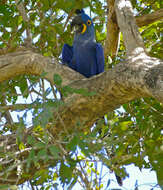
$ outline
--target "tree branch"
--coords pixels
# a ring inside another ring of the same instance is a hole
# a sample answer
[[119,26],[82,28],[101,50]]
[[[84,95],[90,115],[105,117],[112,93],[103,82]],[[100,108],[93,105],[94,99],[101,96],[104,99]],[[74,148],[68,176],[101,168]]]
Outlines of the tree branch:
[[[4,114],[0,115],[0,120],[1,122],[1,117],[4,116],[6,121],[6,123],[10,124],[8,125],[13,125],[13,120],[11,115],[9,111],[10,110],[5,110],[5,112],[3,111],[2,113]],[[3,93],[3,95],[1,99],[1,108],[4,107],[8,106],[7,105],[6,97],[6,93]]]
[[117,52],[119,41],[119,28],[117,22],[115,11],[114,5],[115,1],[116,0],[107,0],[108,8],[109,11],[107,17],[107,32],[104,48],[104,55],[106,58],[109,54],[113,59],[117,54]]
[[53,75],[57,73],[62,76],[63,81],[63,85],[69,85],[74,88],[84,88],[91,92],[93,91],[96,92],[96,95],[90,97],[74,94],[65,99],[66,107],[65,109],[60,111],[61,117],[63,119],[66,126],[70,126],[70,128],[76,124],[77,120],[84,122],[89,126],[98,118],[102,116],[106,113],[115,109],[121,105],[137,98],[144,97],[154,97],[163,103],[163,76],[162,61],[158,59],[148,57],[143,54],[139,54],[134,58],[128,59],[126,63],[122,63],[116,66],[112,69],[104,73],[94,77],[87,79],[82,76],[76,72],[65,66],[61,65],[57,63],[51,64],[50,58],[44,57],[42,55],[28,51],[13,54],[13,53],[0,57],[0,82],[11,78],[17,75],[26,74],[40,75],[44,72],[47,73],[45,78],[54,84]]
[[58,64],[52,64],[52,60],[49,58],[36,53],[33,53],[33,51],[28,50],[26,51],[20,51],[13,53],[7,54],[3,56],[0,56],[0,82],[10,79],[15,76],[25,74],[40,75],[44,73],[42,72],[46,73],[46,74],[45,78],[51,82],[54,83],[53,78],[54,74],[57,73],[63,77],[63,85],[67,84],[71,81],[84,78],[81,74],[78,73],[67,67],[57,63]]
[[[108,6],[107,6],[109,11],[107,17],[107,33],[104,48],[104,54],[106,58],[109,54],[112,58],[116,57],[118,48],[119,40],[119,35],[120,31],[119,30],[119,26],[118,26],[116,17],[115,10],[114,6],[115,0],[107,0],[107,2]],[[136,20],[136,24],[140,27],[147,25],[162,19],[163,17],[163,9],[160,9],[152,13],[140,16],[136,16],[135,18]]]
[[5,105],[0,107],[0,111],[7,112],[5,111],[11,110],[9,111],[20,110],[18,111],[22,110],[29,109],[31,108],[31,104],[15,104],[11,105]]
[[[50,58],[44,57],[42,55],[28,51],[22,52],[8,54],[5,56],[0,56],[0,82],[11,78],[17,75],[26,74],[40,75],[44,72],[48,73],[45,78],[53,83],[53,74],[57,73],[61,75],[63,80],[64,85],[69,85],[74,88],[84,88],[91,92],[93,91],[97,93],[92,96],[84,96],[77,94],[72,94],[64,100],[66,106],[59,110],[60,118],[49,129],[52,135],[55,136],[63,130],[63,126],[60,120],[63,120],[67,130],[70,134],[74,129],[74,127],[79,120],[82,125],[79,130],[84,130],[85,127],[90,127],[96,120],[104,115],[104,114],[117,108],[121,105],[137,98],[144,97],[154,97],[163,103],[163,62],[159,59],[141,56],[141,54],[137,55],[135,59],[133,58],[127,60],[126,63],[121,63],[110,70],[101,74],[88,79],[81,76],[81,75],[65,66],[56,63],[52,64]],[[4,142],[8,137],[10,141],[6,144],[10,145],[14,143],[10,140],[16,137],[16,135],[12,137],[4,136]],[[23,182],[22,178],[19,182]],[[15,172],[15,179],[17,176]]]
[[129,0],[115,0],[115,7],[117,18],[118,24],[123,35],[123,37],[125,45],[127,51],[127,55],[134,55],[140,53],[145,53],[144,44],[137,27],[133,13],[133,11],[131,3]]
[[30,25],[29,19],[26,12],[22,1],[18,0],[15,0],[16,5],[18,10],[24,21],[27,25],[26,29],[26,33],[27,37],[25,42],[27,47],[31,47],[32,45],[32,38],[31,34]]
[[159,20],[163,19],[163,9],[160,9],[152,13],[140,16],[136,16],[135,19],[136,17],[136,24],[140,27],[150,24]]

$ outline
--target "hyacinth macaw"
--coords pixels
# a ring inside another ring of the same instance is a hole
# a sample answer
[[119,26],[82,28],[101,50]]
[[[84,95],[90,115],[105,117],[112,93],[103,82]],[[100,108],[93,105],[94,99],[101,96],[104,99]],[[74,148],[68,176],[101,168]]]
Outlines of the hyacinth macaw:
[[67,45],[69,44],[64,44],[62,51],[62,63],[67,65],[71,68],[80,73],[86,77],[90,77],[94,75],[96,75],[104,71],[104,56],[103,49],[101,45],[101,44],[95,42],[94,25],[92,19],[82,10],[77,9],[76,12],[77,16],[75,16],[71,23],[71,28],[76,28],[75,36],[74,37],[73,46]]
[[[97,44],[95,40],[94,25],[92,19],[82,10],[76,10],[76,14],[77,14],[72,21],[71,26],[71,28],[76,27],[75,37],[74,38],[73,46],[67,45],[69,44],[64,44],[62,51],[62,63],[67,65],[71,68],[80,73],[86,77],[90,77],[94,75],[96,75],[103,72],[104,70],[104,55],[102,46],[98,42]],[[118,176],[115,174],[117,181],[120,186],[122,186],[122,179]]]

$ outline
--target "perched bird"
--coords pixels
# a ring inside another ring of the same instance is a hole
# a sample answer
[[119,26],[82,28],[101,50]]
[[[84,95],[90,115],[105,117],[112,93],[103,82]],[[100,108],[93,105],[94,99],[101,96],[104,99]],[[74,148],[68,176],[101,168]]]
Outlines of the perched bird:
[[73,44],[73,46],[67,45],[69,44],[64,44],[62,51],[62,63],[66,64],[71,68],[80,73],[86,77],[90,77],[94,75],[96,75],[104,71],[104,56],[103,49],[101,45],[101,44],[95,42],[94,25],[92,19],[82,10],[77,9],[76,12],[77,16],[75,16],[71,23],[71,29],[76,28]]
[[[82,10],[77,9],[76,12],[77,16],[75,16],[71,23],[71,29],[76,28],[75,36],[74,37],[73,46],[67,45],[69,44],[64,44],[62,51],[62,63],[67,65],[71,68],[80,73],[86,77],[90,77],[94,75],[96,75],[103,72],[104,70],[104,55],[102,46],[98,42],[97,44],[95,40],[94,25],[92,19]],[[122,180],[120,177],[115,174],[117,181],[120,186],[122,186]]]

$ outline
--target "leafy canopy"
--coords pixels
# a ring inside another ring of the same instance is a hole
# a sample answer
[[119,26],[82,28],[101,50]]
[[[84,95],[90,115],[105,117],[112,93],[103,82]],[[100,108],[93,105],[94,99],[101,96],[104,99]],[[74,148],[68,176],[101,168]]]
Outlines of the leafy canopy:
[[[8,133],[17,133],[16,143],[19,150],[24,150],[28,149],[29,154],[25,160],[27,164],[20,175],[27,178],[32,186],[42,185],[41,189],[49,189],[52,187],[58,188],[60,183],[70,189],[78,182],[85,189],[93,188],[98,189],[104,188],[104,184],[101,182],[102,172],[97,168],[104,165],[110,169],[115,171],[119,176],[124,177],[128,175],[125,170],[126,165],[133,163],[141,169],[146,168],[156,171],[160,183],[162,183],[163,173],[161,170],[163,161],[162,141],[163,109],[162,105],[151,98],[137,100],[124,105],[119,109],[105,115],[105,119],[98,118],[96,125],[90,130],[81,131],[80,129],[85,124],[78,121],[72,132],[68,134],[63,120],[63,131],[54,137],[50,133],[48,129],[55,124],[55,119],[61,117],[57,114],[59,109],[63,109],[65,105],[61,99],[73,93],[78,93],[88,97],[92,95],[96,92],[89,93],[83,89],[76,90],[66,86],[62,86],[62,77],[58,75],[54,76],[55,87],[43,79],[46,74],[44,74],[40,77],[32,76],[19,76],[13,79],[0,84],[0,104],[3,108],[6,104],[15,105],[15,110],[12,114],[14,124],[9,122],[6,114],[6,110],[1,110],[1,126],[0,131],[1,135]],[[73,36],[68,23],[76,8],[89,8],[91,14],[94,18],[97,42],[104,44],[106,37],[106,30],[105,25],[107,13],[105,1],[95,0],[90,1],[62,0],[22,0],[18,1],[18,5],[12,0],[1,0],[0,5],[0,54],[13,51],[21,45],[25,43],[28,36],[27,29],[31,32],[33,46],[43,55],[54,57],[58,60],[64,43],[72,44]],[[150,54],[155,57],[162,58],[161,40],[162,36],[162,22],[158,21],[139,29]],[[135,12],[137,16],[144,15],[160,9],[161,5],[161,0],[138,1],[132,0]],[[125,58],[125,49],[122,37],[120,44],[118,55],[115,59],[106,61],[106,69],[111,68]],[[0,147],[0,158],[8,157],[16,160],[14,152],[6,152],[5,147]],[[22,2],[29,20],[25,21],[18,7]],[[23,136],[27,128],[33,126],[31,135],[27,137]],[[34,174],[29,172],[31,167],[39,169]],[[28,103],[24,108],[19,106],[19,102]],[[4,170],[0,162],[0,171]],[[41,168],[42,164],[50,167]],[[110,179],[108,179],[107,188],[110,184]]]

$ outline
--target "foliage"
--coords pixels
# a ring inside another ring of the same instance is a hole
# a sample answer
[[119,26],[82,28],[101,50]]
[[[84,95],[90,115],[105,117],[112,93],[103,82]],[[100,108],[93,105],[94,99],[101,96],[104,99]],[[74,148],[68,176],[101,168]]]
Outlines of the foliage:
[[[5,135],[11,133],[16,133],[17,137],[16,142],[18,150],[24,151],[24,154],[29,153],[26,160],[27,166],[20,175],[29,177],[31,166],[38,169],[29,182],[31,186],[43,189],[59,189],[60,185],[68,189],[72,189],[78,182],[83,189],[102,189],[109,188],[111,180],[108,177],[106,185],[102,183],[102,171],[104,166],[115,171],[119,176],[124,177],[128,175],[125,170],[125,166],[133,163],[141,169],[146,168],[156,171],[160,183],[162,183],[163,175],[161,170],[163,153],[162,148],[162,140],[163,109],[162,105],[151,98],[136,100],[128,104],[124,105],[119,109],[105,115],[105,122],[103,118],[97,118],[96,125],[89,130],[84,131],[80,130],[84,124],[79,122],[74,126],[74,130],[70,135],[67,131],[63,121],[63,132],[58,134],[54,137],[50,134],[50,128],[55,125],[56,118],[59,118],[58,110],[66,106],[62,99],[70,94],[75,93],[87,96],[92,96],[95,92],[90,93],[82,89],[73,89],[68,86],[62,86],[62,78],[58,75],[54,75],[55,87],[43,79],[46,74],[44,74],[40,77],[32,76],[19,76],[0,85],[0,104],[2,107],[6,105],[17,105],[15,112],[12,113],[14,118],[14,124],[8,121],[8,114],[5,110],[1,110],[0,134]],[[91,14],[94,17],[97,41],[103,44],[105,40],[106,34],[104,25],[106,18],[105,2],[98,0],[86,1],[66,0],[20,0],[19,3],[23,3],[27,14],[29,18],[29,22],[25,22],[13,0],[2,0],[0,3],[0,48],[12,51],[19,46],[24,44],[27,36],[26,29],[29,28],[32,35],[33,45],[43,55],[58,58],[64,43],[72,44],[73,36],[67,23],[67,16],[71,17],[71,15],[76,8],[87,8],[89,5]],[[162,36],[162,22],[159,21],[139,29],[150,54],[155,57],[162,58],[161,40]],[[158,10],[161,6],[161,1],[145,0],[132,1],[137,15],[142,15]],[[108,62],[110,68],[124,59],[125,51],[122,37],[117,58]],[[16,161],[15,153],[6,151],[6,147],[0,147],[0,158],[8,157]],[[26,137],[26,130],[31,127],[32,132],[31,136]],[[29,103],[24,107],[19,104],[20,102]],[[0,173],[4,170],[0,163]],[[1,189],[9,187],[5,184]],[[48,167],[42,168],[46,163]],[[17,163],[13,166],[17,168]]]

